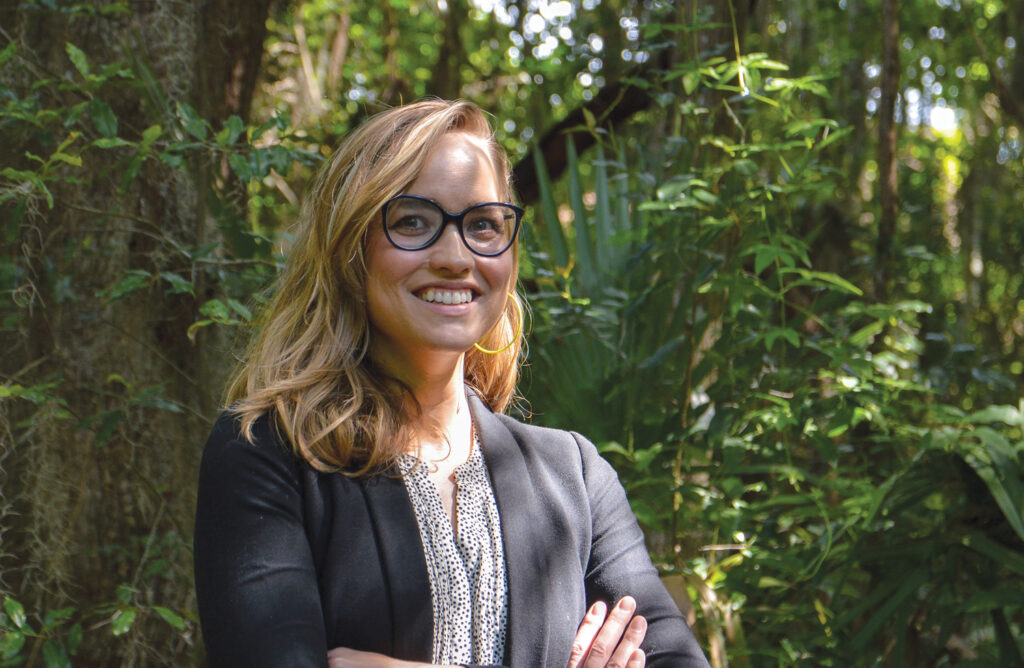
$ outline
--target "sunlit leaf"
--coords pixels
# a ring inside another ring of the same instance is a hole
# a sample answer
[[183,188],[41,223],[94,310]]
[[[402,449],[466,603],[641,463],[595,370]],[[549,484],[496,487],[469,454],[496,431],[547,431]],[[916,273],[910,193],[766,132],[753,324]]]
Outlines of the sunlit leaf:
[[137,615],[137,610],[134,608],[123,608],[116,611],[111,619],[111,629],[112,633],[115,637],[123,635],[129,631]]

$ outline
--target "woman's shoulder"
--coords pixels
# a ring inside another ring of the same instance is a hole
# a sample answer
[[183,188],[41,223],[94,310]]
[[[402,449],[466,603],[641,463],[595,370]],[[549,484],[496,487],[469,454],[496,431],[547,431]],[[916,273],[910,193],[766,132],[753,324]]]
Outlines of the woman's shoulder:
[[214,423],[206,443],[205,449],[222,449],[243,444],[262,450],[290,452],[286,439],[279,432],[276,422],[271,414],[265,413],[257,417],[246,430],[243,416],[231,407],[221,411]]
[[492,414],[511,436],[529,468],[546,470],[564,480],[577,479],[587,486],[602,486],[618,482],[617,473],[588,438],[575,431],[546,427],[528,423],[504,414]]
[[585,469],[589,463],[601,459],[596,447],[589,439],[576,431],[549,427],[528,423],[514,417],[502,414],[494,414],[498,421],[509,432],[521,451],[528,456],[534,454],[542,458],[549,463],[560,462],[577,467],[582,465]]
[[563,447],[576,448],[580,441],[588,442],[586,438],[574,431],[532,424],[506,414],[495,414],[496,418],[506,427],[519,442],[530,444],[538,444],[550,447]]
[[248,430],[245,429],[243,417],[229,407],[222,411],[214,423],[203,450],[201,472],[214,470],[236,475],[240,473],[273,470],[290,478],[297,478],[303,463],[293,452],[285,437],[280,432],[272,415],[264,414],[255,419]]

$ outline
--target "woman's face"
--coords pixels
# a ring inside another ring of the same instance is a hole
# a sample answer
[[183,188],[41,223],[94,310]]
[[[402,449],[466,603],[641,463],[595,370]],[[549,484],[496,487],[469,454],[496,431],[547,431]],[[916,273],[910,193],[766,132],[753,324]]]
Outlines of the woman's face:
[[[445,353],[460,355],[469,349],[493,327],[502,313],[511,286],[514,263],[513,248],[494,258],[475,255],[465,246],[454,223],[445,227],[440,238],[427,248],[413,251],[399,249],[387,241],[379,217],[369,228],[366,247],[368,313],[371,326],[371,356],[401,374],[442,359]],[[445,135],[428,155],[420,175],[403,193],[431,199],[449,212],[460,212],[477,203],[501,201],[498,178],[483,140],[465,133],[452,132]]]

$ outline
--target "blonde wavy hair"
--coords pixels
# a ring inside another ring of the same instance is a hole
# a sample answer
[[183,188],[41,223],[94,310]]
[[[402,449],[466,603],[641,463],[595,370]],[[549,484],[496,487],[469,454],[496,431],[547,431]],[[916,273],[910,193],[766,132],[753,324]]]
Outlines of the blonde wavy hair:
[[[427,155],[445,133],[464,132],[485,140],[499,180],[499,191],[505,201],[513,202],[509,164],[482,110],[466,101],[427,100],[377,113],[351,133],[321,170],[302,210],[297,238],[262,319],[262,327],[250,343],[229,386],[226,399],[231,411],[240,418],[243,435],[251,441],[254,422],[269,413],[296,453],[319,471],[340,471],[357,477],[387,470],[408,447],[419,408],[407,387],[375,365],[368,354],[371,332],[366,304],[364,242],[368,226],[378,221],[382,204],[408,187],[419,175]],[[516,337],[511,347],[497,354],[485,354],[471,347],[464,359],[465,381],[492,411],[503,412],[512,400],[518,378],[523,339],[514,293],[497,323],[478,344],[494,351]],[[513,286],[518,276],[518,243],[510,251],[514,253]]]

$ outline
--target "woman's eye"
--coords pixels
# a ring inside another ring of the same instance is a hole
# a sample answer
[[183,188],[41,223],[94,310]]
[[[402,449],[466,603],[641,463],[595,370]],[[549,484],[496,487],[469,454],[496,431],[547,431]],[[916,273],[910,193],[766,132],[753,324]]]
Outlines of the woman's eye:
[[389,225],[389,229],[394,232],[405,235],[421,234],[428,229],[429,225],[426,220],[419,216],[407,215],[399,218]]
[[474,236],[487,236],[499,233],[502,228],[502,221],[499,219],[481,217],[469,220],[464,224],[465,232]]

